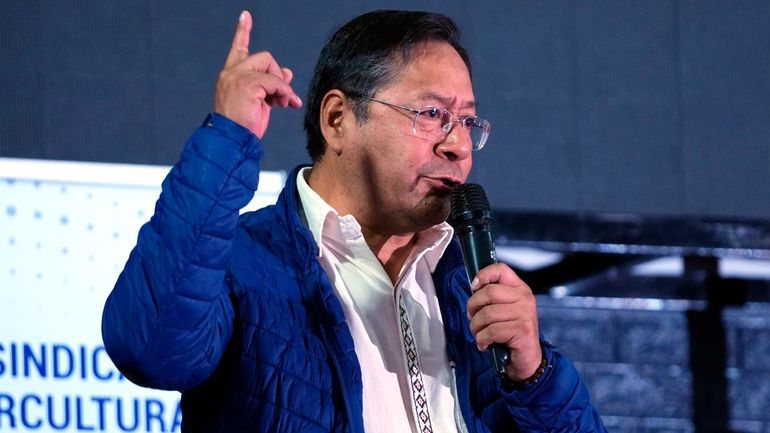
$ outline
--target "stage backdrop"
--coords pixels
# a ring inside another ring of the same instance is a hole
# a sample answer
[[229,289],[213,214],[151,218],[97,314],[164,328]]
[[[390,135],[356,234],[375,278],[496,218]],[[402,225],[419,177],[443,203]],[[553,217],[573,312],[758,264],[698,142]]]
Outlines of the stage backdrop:
[[[490,119],[493,126],[488,148],[476,155],[473,179],[484,185],[493,206],[511,210],[545,210],[565,212],[627,212],[658,215],[767,219],[770,215],[770,4],[767,0],[564,0],[432,1],[380,0],[367,2],[291,0],[158,1],[6,0],[0,2],[0,130],[0,156],[172,165],[187,136],[211,108],[215,80],[225,58],[240,9],[250,9],[255,17],[252,50],[271,50],[280,63],[295,70],[294,88],[304,96],[320,48],[333,29],[364,10],[383,8],[427,9],[448,13],[460,23],[473,65],[479,112]],[[265,169],[284,170],[306,160],[300,111],[276,110],[266,140]]]

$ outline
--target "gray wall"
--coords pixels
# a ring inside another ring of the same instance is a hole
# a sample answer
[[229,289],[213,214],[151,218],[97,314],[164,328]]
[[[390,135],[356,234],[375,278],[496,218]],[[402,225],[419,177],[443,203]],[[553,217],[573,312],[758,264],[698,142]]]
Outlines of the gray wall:
[[[580,306],[580,300],[542,298],[538,299],[541,332],[558,345],[560,350],[573,360],[590,390],[592,401],[601,415],[609,431],[617,433],[770,433],[770,361],[767,354],[770,349],[770,303],[736,307],[726,307],[720,311],[695,309],[687,311],[676,308],[646,309],[633,302],[609,302]],[[739,289],[734,286],[725,289]]]

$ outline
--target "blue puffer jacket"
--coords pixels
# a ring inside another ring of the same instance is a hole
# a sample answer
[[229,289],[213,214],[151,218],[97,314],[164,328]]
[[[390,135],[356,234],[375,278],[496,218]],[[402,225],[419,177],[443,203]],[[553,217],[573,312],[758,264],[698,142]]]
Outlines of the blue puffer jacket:
[[[105,346],[113,361],[130,380],[147,387],[182,390],[183,432],[363,432],[361,371],[342,309],[317,259],[317,245],[299,218],[294,170],[276,205],[239,217],[239,209],[251,200],[258,181],[262,144],[253,134],[221,116],[213,115],[193,135],[165,181],[152,219],[141,228],[137,244],[105,305],[102,327]],[[448,354],[455,368],[461,410],[470,432],[563,431],[605,431],[572,364],[546,344],[545,352],[552,367],[540,382],[524,390],[507,392],[492,372],[488,356],[478,352],[468,327],[465,306],[470,290],[456,238],[433,275],[446,329]]]

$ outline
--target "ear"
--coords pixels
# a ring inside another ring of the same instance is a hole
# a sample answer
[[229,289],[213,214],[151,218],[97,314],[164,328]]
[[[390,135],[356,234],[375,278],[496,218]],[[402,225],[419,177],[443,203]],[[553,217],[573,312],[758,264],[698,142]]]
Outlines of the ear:
[[327,150],[333,152],[338,155],[341,154],[343,145],[342,138],[345,132],[343,128],[343,121],[346,117],[353,116],[350,106],[344,93],[337,89],[331,89],[324,97],[321,103],[320,110],[320,122],[321,132],[327,144]]

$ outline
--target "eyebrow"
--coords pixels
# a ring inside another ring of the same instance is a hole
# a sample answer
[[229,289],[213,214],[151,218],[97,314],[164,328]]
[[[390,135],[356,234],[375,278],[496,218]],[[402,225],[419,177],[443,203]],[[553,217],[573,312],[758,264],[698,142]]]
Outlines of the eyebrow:
[[[419,94],[418,98],[422,100],[434,100],[439,102],[446,107],[452,106],[452,102],[451,98],[448,98],[433,92],[424,92],[426,93]],[[478,106],[475,100],[471,100],[473,101],[469,101],[459,108],[460,110],[471,109],[477,109]]]

